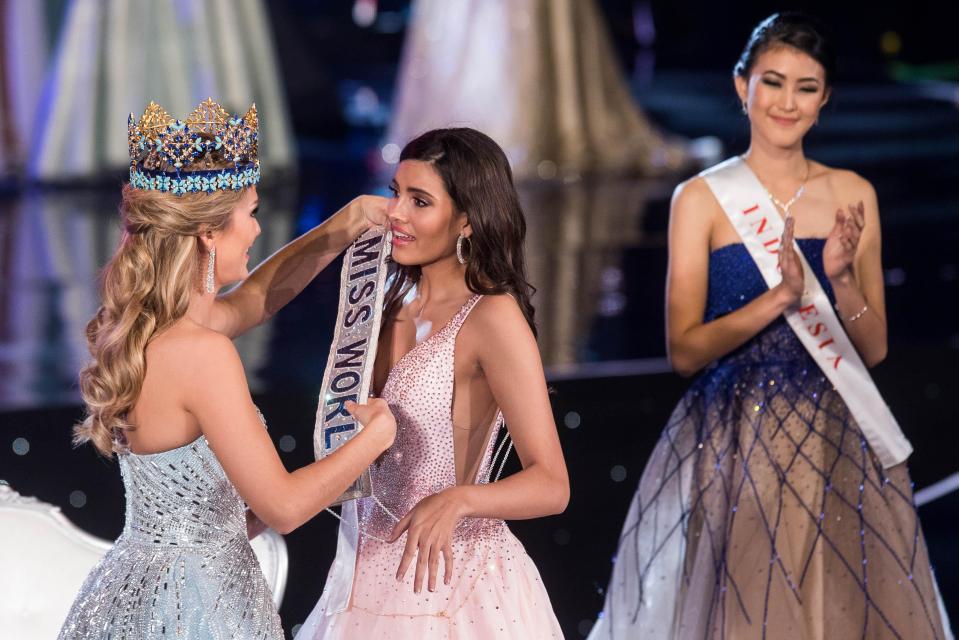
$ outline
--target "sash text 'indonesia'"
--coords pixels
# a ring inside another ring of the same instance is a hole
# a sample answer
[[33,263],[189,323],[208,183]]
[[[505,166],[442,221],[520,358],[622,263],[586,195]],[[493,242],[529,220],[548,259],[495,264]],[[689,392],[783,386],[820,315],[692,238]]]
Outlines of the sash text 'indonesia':
[[[741,211],[759,239],[764,249],[771,254],[778,254],[781,246],[781,238],[776,229],[770,226],[767,218],[762,212],[758,203]],[[829,332],[827,325],[822,322],[814,321],[803,326],[810,336],[817,339],[819,349],[825,349],[836,342]],[[800,316],[804,322],[819,315],[819,310],[814,302],[807,302],[803,301],[799,309]],[[842,359],[842,354],[837,351],[832,351],[825,358],[833,369],[837,369]]]

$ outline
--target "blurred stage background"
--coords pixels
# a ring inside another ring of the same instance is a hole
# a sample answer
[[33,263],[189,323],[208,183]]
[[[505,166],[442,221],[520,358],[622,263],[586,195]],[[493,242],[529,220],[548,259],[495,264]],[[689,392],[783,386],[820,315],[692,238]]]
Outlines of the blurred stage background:
[[[125,105],[111,82],[126,82],[127,97],[148,90],[126,64],[141,46],[150,50],[138,62],[156,74],[195,74],[166,80],[191,106],[211,94],[240,113],[254,99],[262,113],[263,174],[261,223],[255,262],[317,223],[361,192],[384,192],[392,151],[386,143],[410,11],[409,2],[359,0],[215,1],[177,2],[169,22],[146,0],[2,0],[0,123],[0,476],[20,492],[59,505],[67,517],[96,536],[113,539],[123,527],[123,491],[116,465],[98,458],[91,447],[71,449],[70,426],[81,415],[75,377],[86,356],[84,325],[96,309],[96,275],[120,236],[115,214],[126,156],[111,164],[108,141],[125,137],[125,112],[142,110],[150,94]],[[668,201],[675,183],[697,170],[691,161],[677,171],[663,170],[650,177],[568,173],[541,162],[520,187],[529,224],[528,253],[543,355],[554,390],[553,405],[571,474],[572,502],[564,515],[511,525],[537,563],[567,637],[583,638],[599,610],[622,520],[646,458],[687,382],[670,372],[664,358],[663,298]],[[889,357],[873,375],[915,447],[910,467],[918,490],[957,472],[959,367],[959,48],[933,3],[897,2],[883,7],[821,2],[804,6],[832,27],[840,59],[840,77],[832,99],[807,141],[807,154],[827,164],[851,168],[874,182],[882,211],[890,343]],[[730,70],[753,24],[780,6],[760,2],[724,3],[603,0],[597,3],[613,51],[637,103],[661,130],[686,139],[715,136],[698,147],[699,158],[744,151],[748,132],[732,88]],[[335,264],[271,322],[238,340],[254,394],[289,469],[310,462],[316,397],[335,316],[338,268]],[[318,597],[334,552],[336,520],[325,514],[288,536],[292,566],[281,615],[288,633],[303,620]],[[959,494],[950,493],[919,509],[944,598],[953,616],[959,615],[959,553],[955,533]],[[495,92],[474,97],[492,111],[504,108]],[[518,16],[520,29],[539,18],[534,10]],[[519,57],[505,66],[519,69],[528,62]],[[506,0],[484,0],[488,9]]]

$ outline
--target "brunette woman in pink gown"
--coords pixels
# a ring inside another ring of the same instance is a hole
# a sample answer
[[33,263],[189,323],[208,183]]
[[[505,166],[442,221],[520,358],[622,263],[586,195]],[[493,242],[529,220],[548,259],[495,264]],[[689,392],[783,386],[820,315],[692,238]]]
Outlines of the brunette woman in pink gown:
[[[525,226],[505,154],[488,136],[471,129],[444,129],[427,132],[405,146],[393,183],[388,213],[393,233],[394,278],[386,295],[383,325],[373,384],[397,418],[396,442],[372,468],[373,497],[358,501],[359,535],[355,558],[341,531],[338,555],[318,604],[296,637],[300,640],[339,638],[457,638],[559,638],[563,637],[536,567],[503,520],[541,517],[564,511],[569,497],[568,477],[553,418],[536,341],[523,253]],[[495,442],[505,420],[523,468],[509,477],[497,480],[493,462]]]

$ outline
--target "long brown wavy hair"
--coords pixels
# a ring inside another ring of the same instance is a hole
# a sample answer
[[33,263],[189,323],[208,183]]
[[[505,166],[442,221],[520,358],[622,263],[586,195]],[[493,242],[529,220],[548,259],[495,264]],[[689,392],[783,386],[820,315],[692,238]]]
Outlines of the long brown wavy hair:
[[134,189],[128,184],[123,187],[120,213],[124,230],[118,248],[102,271],[100,285],[101,305],[85,329],[92,359],[79,373],[80,390],[87,409],[86,418],[74,427],[74,444],[91,442],[102,455],[109,457],[117,450],[124,431],[135,428],[127,420],[127,415],[137,401],[146,372],[145,350],[152,338],[184,316],[193,294],[201,290],[201,257],[207,256],[199,240],[201,233],[226,229],[233,210],[243,196],[243,191],[218,190],[212,193],[192,193],[178,196],[163,192]]
[[[483,295],[508,293],[514,296],[535,336],[534,309],[530,300],[536,289],[528,283],[524,252],[526,222],[513,181],[512,172],[504,152],[489,136],[470,128],[447,128],[428,131],[408,143],[401,152],[400,161],[415,160],[430,163],[442,180],[457,213],[465,212],[473,233],[463,245],[466,262],[466,283],[470,291]],[[398,311],[407,292],[420,280],[421,266],[392,264],[391,283],[385,295],[385,316],[390,319]]]

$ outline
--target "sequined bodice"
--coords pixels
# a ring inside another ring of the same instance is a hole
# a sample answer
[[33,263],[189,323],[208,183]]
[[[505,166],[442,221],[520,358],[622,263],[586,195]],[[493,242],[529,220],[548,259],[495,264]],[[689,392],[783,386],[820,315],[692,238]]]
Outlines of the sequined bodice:
[[[708,322],[741,308],[769,289],[744,244],[736,243],[719,248],[710,253],[708,291],[704,321]],[[719,361],[719,365],[786,365],[817,368],[814,362],[784,318],[779,317],[748,342]],[[834,300],[832,289],[823,269],[822,256],[825,240],[821,238],[801,238],[797,241],[804,256],[830,299]]]
[[[707,322],[733,311],[747,304],[767,290],[767,285],[749,253],[741,242],[724,246],[710,253],[709,265],[709,283],[705,318]],[[823,269],[822,257],[825,240],[821,238],[801,238],[797,240],[803,254],[831,300],[834,294]]]
[[143,455],[125,452],[118,455],[126,496],[125,528],[113,547],[88,576],[62,628],[59,640],[156,640],[172,638],[179,640],[280,640],[284,637],[273,598],[247,537],[244,504],[203,436],[191,443],[165,452]]
[[237,538],[246,539],[245,506],[203,436],[188,445],[156,454],[140,455],[129,453],[120,454],[119,462],[126,493],[126,521],[121,539],[131,542],[184,547],[221,543]]
[[[454,354],[456,337],[466,318],[481,296],[474,295],[445,326],[407,353],[391,370],[381,395],[387,402],[396,419],[397,431],[394,444],[371,470],[374,494],[394,514],[401,517],[422,499],[456,484],[452,415],[454,380]],[[369,501],[362,501],[359,514],[364,528],[369,531],[383,533],[390,531],[395,523],[381,508],[371,505]],[[475,480],[487,478],[495,436],[503,420],[498,414],[491,438]]]

